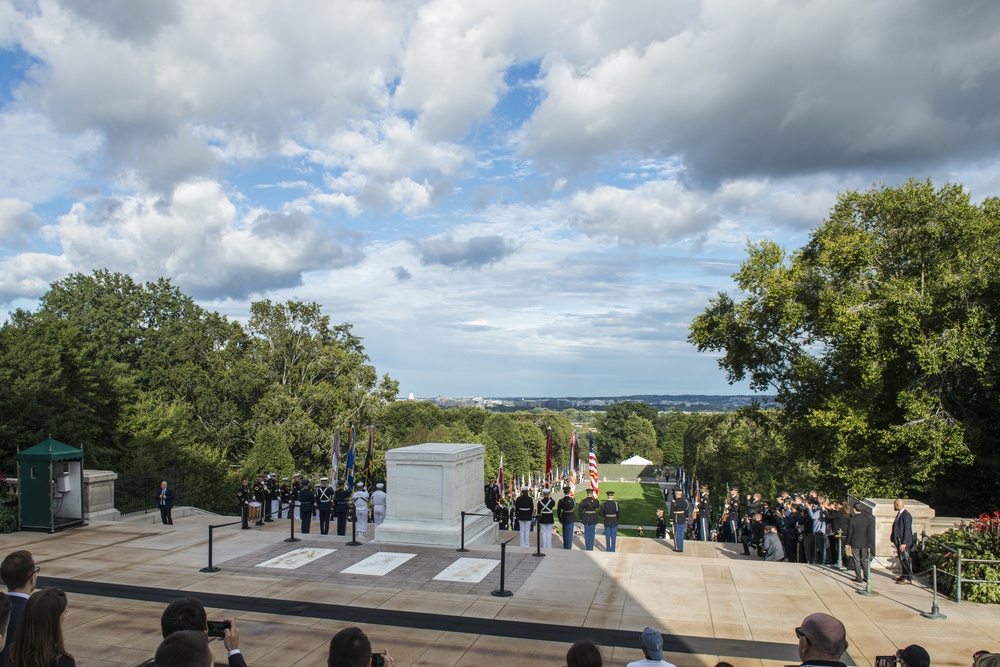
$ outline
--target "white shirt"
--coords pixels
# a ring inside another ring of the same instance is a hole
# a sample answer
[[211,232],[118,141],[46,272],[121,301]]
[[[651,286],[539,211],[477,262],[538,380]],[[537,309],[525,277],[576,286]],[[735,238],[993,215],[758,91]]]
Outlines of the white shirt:
[[628,663],[627,667],[675,667],[674,665],[663,660],[651,660],[645,657],[641,660]]
[[377,490],[371,494],[371,501],[373,506],[380,506],[385,507],[387,502],[387,495],[383,490]]
[[363,507],[367,510],[367,505],[369,497],[368,492],[362,490],[354,493],[353,500],[356,508],[359,509]]

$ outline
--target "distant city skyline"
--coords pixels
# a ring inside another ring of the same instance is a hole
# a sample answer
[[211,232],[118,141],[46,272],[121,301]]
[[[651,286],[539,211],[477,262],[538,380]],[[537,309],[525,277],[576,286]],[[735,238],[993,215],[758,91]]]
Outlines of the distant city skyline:
[[718,292],[736,293],[732,279],[749,243],[769,238],[791,251],[802,246],[843,191],[920,179],[964,183],[975,201],[1000,194],[999,3],[944,4],[930,0],[780,0],[768,3],[722,0],[464,3],[447,0],[330,3],[161,0],[154,2],[0,2],[0,311],[35,307],[51,282],[104,267],[146,281],[164,277],[207,308],[245,322],[254,299],[316,301],[335,323],[351,322],[378,371],[399,380],[401,395],[472,395],[748,394],[746,385],[729,386],[714,357],[697,353],[686,341],[689,324]]

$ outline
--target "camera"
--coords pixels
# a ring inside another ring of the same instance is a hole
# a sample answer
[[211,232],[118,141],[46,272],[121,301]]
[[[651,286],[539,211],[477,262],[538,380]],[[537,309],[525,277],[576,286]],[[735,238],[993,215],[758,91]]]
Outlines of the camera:
[[372,653],[371,658],[371,667],[384,667],[384,654],[380,653]]
[[208,637],[223,638],[225,635],[225,630],[230,628],[231,624],[227,621],[207,621],[208,629]]
[[897,663],[897,659],[895,655],[891,655],[887,656],[875,656],[874,667],[894,667]]

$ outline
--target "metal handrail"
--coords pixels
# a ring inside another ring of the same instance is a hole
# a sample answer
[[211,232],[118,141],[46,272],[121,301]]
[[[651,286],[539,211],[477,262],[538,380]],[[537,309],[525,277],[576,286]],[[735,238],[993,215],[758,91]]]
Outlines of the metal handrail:
[[1000,560],[984,559],[963,559],[961,547],[954,549],[942,543],[942,547],[949,552],[956,554],[956,573],[950,573],[942,570],[938,570],[938,574],[942,574],[953,577],[956,581],[956,603],[960,603],[962,598],[962,587],[963,583],[1000,584],[1000,580],[968,579],[962,577],[962,567],[963,563],[1000,564]]

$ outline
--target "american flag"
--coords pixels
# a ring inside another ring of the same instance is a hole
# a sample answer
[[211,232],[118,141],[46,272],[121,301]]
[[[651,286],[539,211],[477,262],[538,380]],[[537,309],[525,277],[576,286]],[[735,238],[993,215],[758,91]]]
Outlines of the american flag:
[[505,492],[504,478],[503,471],[503,456],[501,455],[496,484],[498,489],[499,497],[503,499]]
[[589,453],[589,467],[590,485],[595,497],[599,497],[599,488],[597,464],[594,446],[593,434],[592,430],[589,434],[589,442],[590,446]]

